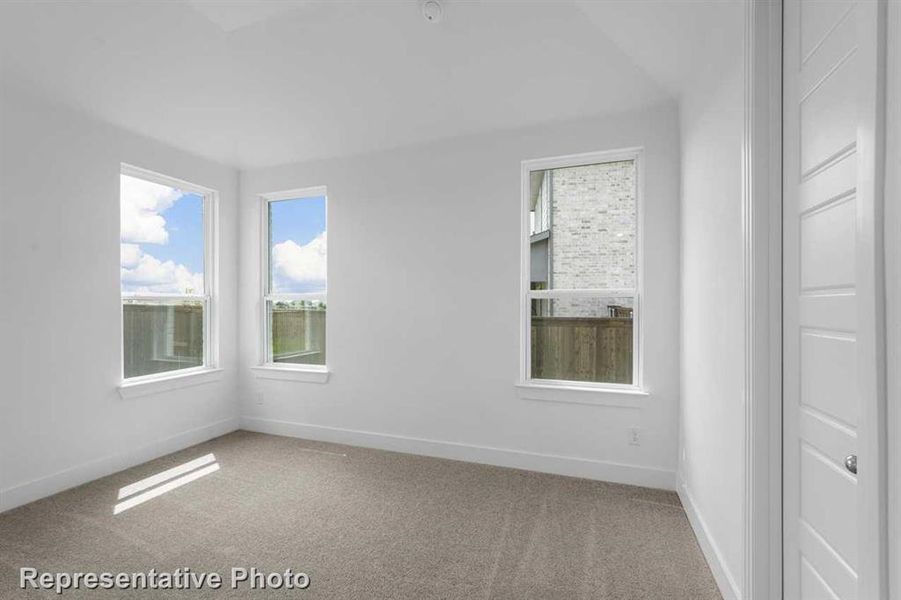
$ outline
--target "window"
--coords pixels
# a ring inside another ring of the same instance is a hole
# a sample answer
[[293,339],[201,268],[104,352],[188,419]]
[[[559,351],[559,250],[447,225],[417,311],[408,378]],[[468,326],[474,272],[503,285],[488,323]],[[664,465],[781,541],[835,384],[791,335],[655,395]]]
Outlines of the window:
[[639,386],[638,326],[640,311],[639,192],[640,150],[621,151],[523,162],[523,357],[523,381],[619,388]]
[[214,191],[123,164],[120,176],[120,265],[123,331],[123,379],[150,378],[174,371],[210,367],[215,363],[212,321],[213,261]]
[[326,358],[327,262],[326,191],[323,187],[265,196],[263,200],[264,263],[263,292],[264,318],[264,364],[296,369],[325,370]]

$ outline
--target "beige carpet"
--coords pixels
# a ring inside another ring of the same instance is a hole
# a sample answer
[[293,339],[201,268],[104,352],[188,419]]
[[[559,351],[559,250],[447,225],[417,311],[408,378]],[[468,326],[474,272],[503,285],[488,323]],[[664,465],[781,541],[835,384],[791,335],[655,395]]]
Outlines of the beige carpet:
[[[227,579],[223,589],[186,592],[66,591],[61,598],[194,598],[449,599],[714,599],[720,597],[675,493],[252,433],[242,430],[0,515],[0,598],[60,598],[51,592],[22,592],[17,588],[19,566],[32,566],[44,571],[169,571],[188,566],[195,572],[219,572]],[[213,452],[220,469],[114,515],[120,488]],[[226,589],[232,566],[280,572],[288,568],[309,573],[312,583],[307,590],[255,591]]]

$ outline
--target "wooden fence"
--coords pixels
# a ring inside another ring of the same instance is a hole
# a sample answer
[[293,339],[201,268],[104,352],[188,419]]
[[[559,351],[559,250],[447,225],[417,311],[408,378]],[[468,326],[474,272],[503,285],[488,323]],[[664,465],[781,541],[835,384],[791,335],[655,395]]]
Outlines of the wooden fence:
[[531,373],[533,379],[542,379],[633,384],[633,321],[629,318],[610,317],[598,318],[570,317],[549,317],[533,316],[531,330]]
[[[633,375],[633,320],[628,318],[614,317],[593,318],[533,316],[531,332],[532,378],[631,384]],[[203,307],[199,305],[177,305],[125,304],[123,308],[125,376],[130,377],[201,365],[203,360]],[[326,311],[321,309],[276,308],[272,312],[273,360],[301,364],[324,364],[326,353]]]
[[123,352],[125,377],[145,375],[203,365],[203,306],[199,304],[170,305],[125,303],[123,307],[123,329],[124,337]]
[[271,333],[273,348],[273,362],[301,364],[325,364],[326,348],[326,310],[317,308],[305,308],[275,307],[272,310]]

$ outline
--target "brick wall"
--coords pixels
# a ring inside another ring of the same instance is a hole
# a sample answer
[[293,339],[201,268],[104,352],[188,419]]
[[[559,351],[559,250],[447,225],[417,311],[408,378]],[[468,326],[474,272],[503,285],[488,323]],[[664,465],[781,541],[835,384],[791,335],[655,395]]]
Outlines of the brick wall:
[[[551,186],[552,235],[551,288],[560,289],[587,288],[636,288],[636,235],[637,227],[635,167],[634,161],[620,161],[611,163],[556,169],[547,175],[543,184]],[[558,316],[582,314],[586,316],[595,316],[597,310],[605,310],[597,301],[563,300],[556,303],[554,313]],[[623,300],[615,300],[616,304],[632,304]],[[591,315],[584,314],[584,310],[591,310]]]

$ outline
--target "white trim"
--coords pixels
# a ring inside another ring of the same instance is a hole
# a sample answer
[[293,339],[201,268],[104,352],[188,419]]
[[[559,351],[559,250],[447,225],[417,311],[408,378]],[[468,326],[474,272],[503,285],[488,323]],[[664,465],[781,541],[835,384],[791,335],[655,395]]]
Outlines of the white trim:
[[327,292],[313,292],[311,293],[279,293],[269,294],[265,296],[265,299],[271,301],[296,301],[301,300],[327,302]]
[[520,382],[516,384],[517,396],[522,399],[555,402],[585,404],[634,408],[644,408],[649,397],[647,392],[634,386],[615,386],[615,384],[581,385],[570,382],[543,380],[528,382]]
[[319,186],[313,186],[302,188],[296,188],[288,190],[276,192],[260,194],[260,197],[268,202],[272,202],[286,200],[292,200],[322,197],[327,197],[327,186],[321,185]]
[[120,165],[120,174],[149,181],[164,186],[176,188],[182,191],[203,196],[218,193],[215,189],[204,186],[174,177],[123,162]]
[[523,169],[527,172],[591,165],[596,164],[634,160],[642,154],[644,147],[638,146],[618,149],[558,156],[544,158],[530,159],[523,161]]
[[861,397],[858,430],[858,460],[864,466],[857,480],[858,500],[862,508],[858,517],[860,552],[858,560],[858,592],[862,598],[884,599],[888,594],[888,474],[886,464],[887,433],[886,392],[886,288],[884,228],[886,114],[885,110],[886,2],[859,2],[855,9],[858,32],[859,107],[857,137],[857,155],[858,159],[856,267],[858,374],[858,389]]
[[692,495],[686,485],[682,482],[677,491],[684,510],[702,551],[724,600],[741,600],[742,596],[734,576],[729,569],[723,556],[697,506]]
[[319,368],[313,365],[302,367],[291,367],[276,363],[269,363],[264,365],[250,367],[256,378],[261,379],[316,383],[325,383],[328,381],[330,374],[326,367]]
[[197,367],[193,368],[182,369],[146,376],[130,378],[122,382],[117,388],[121,398],[128,399],[150,395],[197,385],[209,383],[221,380],[224,372],[221,368]]
[[863,95],[857,141],[858,168],[857,207],[857,249],[858,347],[864,351],[857,359],[861,398],[874,400],[861,402],[859,421],[858,460],[864,467],[858,478],[858,497],[864,508],[859,517],[859,537],[862,541],[858,564],[859,592],[862,598],[884,598],[888,596],[888,500],[886,382],[886,289],[884,221],[885,212],[886,72],[887,1],[859,3],[854,16],[863,30],[874,41],[857,45],[862,82],[872,82],[872,90],[861,84]]
[[[326,313],[326,365],[322,365],[322,369],[316,368],[293,369],[295,377],[284,375],[276,375],[272,369],[285,370],[282,366],[275,367],[271,355],[270,332],[267,306],[268,302],[300,300],[327,302],[327,292],[305,293],[274,293],[270,291],[269,236],[269,203],[282,201],[313,199],[322,197],[325,201],[325,231],[328,232],[328,214],[329,200],[326,186],[320,185],[262,194],[258,195],[260,207],[260,294],[259,322],[262,329],[258,344],[258,364],[254,368],[262,369],[254,372],[258,377],[265,378],[326,383],[328,378],[327,364],[331,338],[330,315]],[[303,378],[298,371],[307,371],[315,374],[325,370],[327,376],[320,381],[318,377]],[[326,257],[326,285],[328,285],[328,261]]]
[[220,261],[219,218],[219,192],[211,191],[204,196],[204,293],[207,298],[207,304],[204,311],[205,323],[205,366],[215,368],[220,366],[220,349],[219,342],[220,330],[219,283]]
[[257,365],[269,363],[269,326],[268,321],[267,298],[269,294],[270,278],[269,265],[270,261],[269,234],[269,219],[268,208],[270,200],[266,195],[259,196],[259,212],[260,222],[259,226],[260,238],[259,242],[260,258],[260,278],[259,283],[260,297],[258,320],[260,327],[260,334],[258,338],[258,355]]
[[887,9],[886,111],[885,226],[886,317],[887,325],[886,353],[887,359],[888,467],[889,577],[889,588],[891,600],[901,600],[901,367],[901,273],[901,2],[889,2]]
[[[550,382],[546,380],[532,379],[529,350],[531,343],[531,330],[530,326],[531,304],[532,298],[581,297],[633,297],[633,381],[630,388],[643,389],[643,362],[642,357],[644,345],[641,311],[644,287],[644,253],[643,249],[644,219],[644,151],[642,147],[630,147],[620,149],[525,160],[521,162],[521,227],[520,234],[521,256],[520,291],[520,387],[535,384],[542,386]],[[635,242],[636,276],[636,289],[599,289],[595,290],[573,289],[531,290],[530,253],[530,173],[536,171],[622,161],[634,161],[636,173],[636,238]],[[575,387],[586,387],[578,382],[566,382]],[[598,389],[608,388],[609,384],[602,384]]]
[[[6,511],[140,464],[184,449],[237,430],[240,421],[233,417],[195,428],[152,442],[137,448],[131,448],[72,466],[52,474],[8,488],[0,490],[0,512]],[[111,497],[109,509],[113,508],[114,501]]]
[[258,432],[370,448],[526,470],[669,490],[675,490],[675,471],[653,467],[626,464],[567,456],[554,455],[397,435],[315,425],[246,416],[241,418],[241,429]]
[[782,451],[782,354],[782,249],[781,109],[782,105],[782,0],[771,0],[767,2],[747,2],[745,16],[744,73],[744,117],[742,147],[743,300],[745,352],[743,396],[745,431],[744,449],[743,538],[743,559],[740,588],[732,590],[749,599],[782,597]]
[[637,297],[639,293],[638,288],[600,288],[598,289],[565,289],[543,290],[527,290],[526,293],[530,299],[578,298],[581,297],[617,298],[622,297]]
[[184,295],[160,294],[153,294],[149,293],[139,294],[129,292],[120,294],[123,300],[142,301],[204,301],[209,299],[209,296],[205,295],[186,294]]

